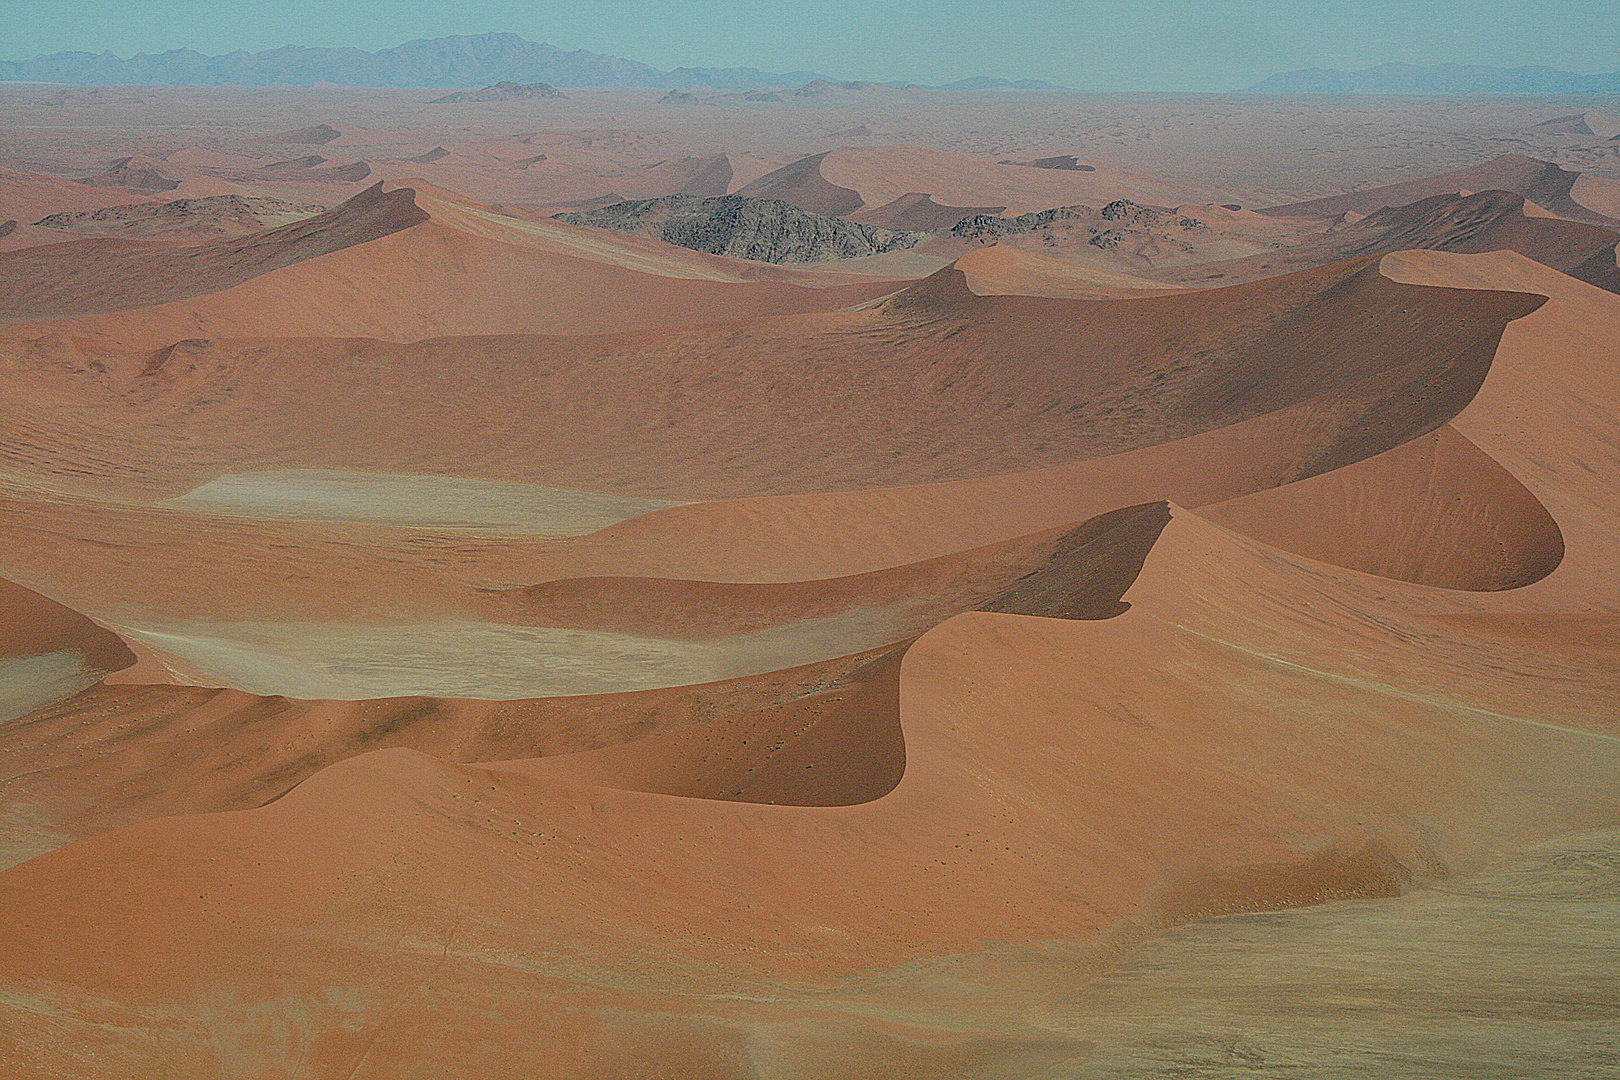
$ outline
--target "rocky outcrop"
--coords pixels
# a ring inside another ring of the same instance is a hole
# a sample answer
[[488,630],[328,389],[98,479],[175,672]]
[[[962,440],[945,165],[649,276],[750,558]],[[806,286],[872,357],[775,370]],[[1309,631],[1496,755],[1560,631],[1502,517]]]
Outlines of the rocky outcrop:
[[181,199],[164,203],[143,203],[103,208],[92,211],[56,213],[35,222],[40,226],[84,235],[149,236],[240,236],[310,217],[323,212],[325,207],[296,205],[271,198],[251,198],[233,194]]
[[1095,166],[1080,163],[1075,155],[1059,155],[1034,160],[1030,163],[1033,167],[1068,171],[1095,172]]
[[989,238],[1029,233],[1058,221],[1081,221],[1093,217],[1097,212],[1091,207],[1075,205],[1028,213],[1010,218],[995,215],[981,214],[961,219],[950,231],[952,236],[967,239]]
[[595,210],[555,215],[564,223],[633,232],[693,250],[769,263],[805,263],[870,255],[915,246],[925,233],[878,228],[807,212],[781,200],[735,195],[702,199],[684,196],[622,202]]
[[501,81],[476,91],[460,91],[430,100],[430,104],[473,102],[481,103],[537,99],[563,99],[567,96],[550,84],[542,82],[524,84],[511,81]]
[[672,89],[659,100],[657,104],[700,104],[698,96],[689,92]]
[[140,191],[169,191],[179,187],[179,181],[162,173],[155,165],[138,162],[129,156],[115,160],[103,173],[81,179],[80,183],[96,186],[123,187]]
[[1099,210],[1082,205],[1055,208],[1007,218],[990,215],[978,215],[958,221],[949,234],[964,239],[989,239],[1026,234],[1045,230],[1045,243],[1056,244],[1068,236],[1076,240],[1083,236],[1091,246],[1106,251],[1129,249],[1169,227],[1185,231],[1208,228],[1196,218],[1176,215],[1173,211],[1141,205],[1124,198],[1109,203]]
[[865,93],[886,93],[895,89],[885,84],[868,81],[835,81],[824,79],[816,79],[797,89],[788,92],[788,96],[797,98],[820,97],[838,91]]
[[1135,225],[1150,225],[1162,223],[1172,215],[1167,211],[1138,204],[1126,199],[1118,199],[1104,206],[1099,213],[1102,219],[1107,221],[1124,222]]

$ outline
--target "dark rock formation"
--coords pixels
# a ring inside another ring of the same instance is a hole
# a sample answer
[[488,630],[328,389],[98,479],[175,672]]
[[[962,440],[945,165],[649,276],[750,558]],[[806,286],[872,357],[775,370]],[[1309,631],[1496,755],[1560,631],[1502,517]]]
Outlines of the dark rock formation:
[[702,199],[680,196],[622,202],[595,210],[555,215],[565,223],[633,232],[694,250],[771,263],[802,263],[870,255],[914,246],[926,234],[877,228],[804,211],[781,200],[734,195]]
[[296,205],[271,198],[251,198],[233,194],[181,199],[164,203],[150,202],[103,208],[91,211],[65,212],[50,215],[34,223],[43,227],[93,235],[152,236],[181,234],[207,236],[242,235],[324,212],[325,207]]
[[1126,199],[1120,199],[1105,205],[1100,212],[1100,216],[1106,221],[1121,221],[1136,225],[1160,224],[1168,216],[1168,212],[1157,208],[1143,206]]
[[659,100],[657,104],[699,104],[700,100],[696,95],[689,92],[672,89]]
[[525,84],[512,81],[501,81],[476,91],[460,91],[430,100],[430,104],[473,102],[480,103],[536,99],[561,99],[567,96],[550,84],[542,82]]
[[1033,160],[1030,164],[1035,167],[1070,171],[1095,172],[1095,166],[1080,163],[1074,155],[1060,155]]
[[164,174],[154,166],[137,163],[131,157],[116,159],[103,173],[81,179],[80,183],[97,186],[123,187],[143,191],[167,191],[177,188],[180,182]]
[[969,239],[1025,234],[1060,221],[1077,221],[1088,220],[1097,213],[1093,208],[1081,205],[1075,205],[1028,213],[1011,218],[981,214],[966,218],[958,222],[950,231],[952,236]]

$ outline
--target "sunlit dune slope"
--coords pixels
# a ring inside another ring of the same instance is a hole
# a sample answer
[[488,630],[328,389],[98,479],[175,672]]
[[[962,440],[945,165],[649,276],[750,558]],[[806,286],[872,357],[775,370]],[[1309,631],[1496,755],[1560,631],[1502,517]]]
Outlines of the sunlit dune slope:
[[[145,1012],[191,1014],[195,996],[226,977],[238,997],[208,1007],[236,1025],[297,1008],[304,1038],[295,1049],[273,1042],[244,1051],[267,1068],[297,1058],[320,1069],[360,1060],[454,1060],[471,1075],[494,1075],[475,1050],[523,1021],[526,1052],[566,1060],[589,1034],[566,1022],[535,1024],[536,1004],[562,993],[579,1007],[635,1013],[743,990],[780,999],[809,982],[824,996],[877,992],[899,1016],[943,1004],[1007,1023],[1067,980],[1076,984],[1145,932],[1185,918],[1350,897],[1384,896],[1472,863],[1501,841],[1613,819],[1615,766],[1598,736],[1562,729],[1541,677],[1493,670],[1501,698],[1476,705],[1473,637],[1453,627],[1443,643],[1368,580],[1296,563],[1179,512],[1149,552],[1122,616],[1088,623],[980,613],[949,620],[910,649],[898,671],[905,774],[882,799],[847,807],[806,807],[681,798],[599,786],[570,775],[566,758],[488,768],[449,765],[409,750],[370,753],[326,770],[265,809],[149,821],[71,845],[0,874],[0,920],[17,928],[0,968],[9,979],[33,979],[52,1007],[8,1018],[13,1034],[47,1063],[71,1053],[81,1075],[109,1075],[151,1028]],[[225,1050],[180,1033],[156,1059],[206,1069]],[[96,1024],[110,998],[128,1013],[119,1025]],[[1322,630],[1302,647],[1294,623],[1317,619]],[[429,988],[399,1002],[396,980]],[[613,970],[612,992],[590,974]]]

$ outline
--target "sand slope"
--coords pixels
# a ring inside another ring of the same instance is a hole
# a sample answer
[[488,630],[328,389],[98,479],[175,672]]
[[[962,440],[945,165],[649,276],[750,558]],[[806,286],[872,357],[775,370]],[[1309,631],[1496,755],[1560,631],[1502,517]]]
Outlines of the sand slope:
[[[1474,166],[1417,180],[1303,202],[1265,208],[1259,212],[1274,216],[1311,216],[1329,218],[1349,212],[1365,214],[1384,208],[1401,206],[1437,195],[1502,190],[1517,194],[1547,210],[1576,221],[1613,226],[1620,220],[1607,213],[1613,182],[1562,169],[1553,163],[1508,153]],[[1596,195],[1597,206],[1585,206],[1572,197],[1575,184],[1584,181],[1583,190],[1591,189]]]
[[[265,232],[238,249],[142,245],[12,301],[36,320],[7,327],[3,527],[15,660],[74,652],[92,674],[134,661],[127,676],[30,711],[0,732],[9,816],[25,823],[0,875],[1,1039],[24,1076],[435,1072],[822,1078],[829,1060],[916,1077],[1084,1068],[1089,1034],[1060,1004],[1153,932],[1192,918],[1395,894],[1480,865],[1511,844],[1619,821],[1616,517],[1620,315],[1614,294],[1512,252],[1373,254],[1246,285],[1153,297],[993,248],[914,285],[842,286],[788,307],[805,280],[754,280],[647,245],[610,245],[453,197],[396,189],[327,219],[334,234]],[[427,303],[455,260],[580,273],[657,294],[615,326],[566,321],[584,298],[520,309],[503,335],[494,304],[460,317]],[[386,257],[428,267],[417,308],[336,304],[282,313],[277,299],[400,281]],[[596,679],[523,694],[510,664],[596,663]],[[138,265],[157,265],[192,292],[133,306]],[[1504,229],[1578,245],[1592,238],[1497,216]],[[829,157],[778,182],[830,184]],[[436,671],[484,684],[488,698],[424,678]],[[699,301],[708,321],[654,322]],[[208,320],[208,340],[180,340],[185,319]],[[568,331],[535,332],[548,309]]]

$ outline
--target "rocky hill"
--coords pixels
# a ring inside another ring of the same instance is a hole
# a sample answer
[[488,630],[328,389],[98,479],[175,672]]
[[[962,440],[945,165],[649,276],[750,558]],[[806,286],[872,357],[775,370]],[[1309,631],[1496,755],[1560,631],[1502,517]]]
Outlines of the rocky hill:
[[555,87],[545,82],[524,84],[508,80],[504,80],[475,91],[460,91],[430,100],[431,104],[470,102],[495,102],[536,99],[563,99],[567,96]]
[[160,237],[191,236],[209,237],[246,235],[307,218],[325,211],[324,206],[296,205],[272,198],[226,195],[134,204],[77,212],[66,212],[50,215],[35,223],[39,226],[92,236]]
[[878,228],[807,212],[778,199],[732,195],[702,199],[686,196],[628,201],[593,210],[555,215],[558,220],[571,224],[613,229],[635,233],[694,250],[770,263],[804,263],[869,255],[915,246],[926,233]]

